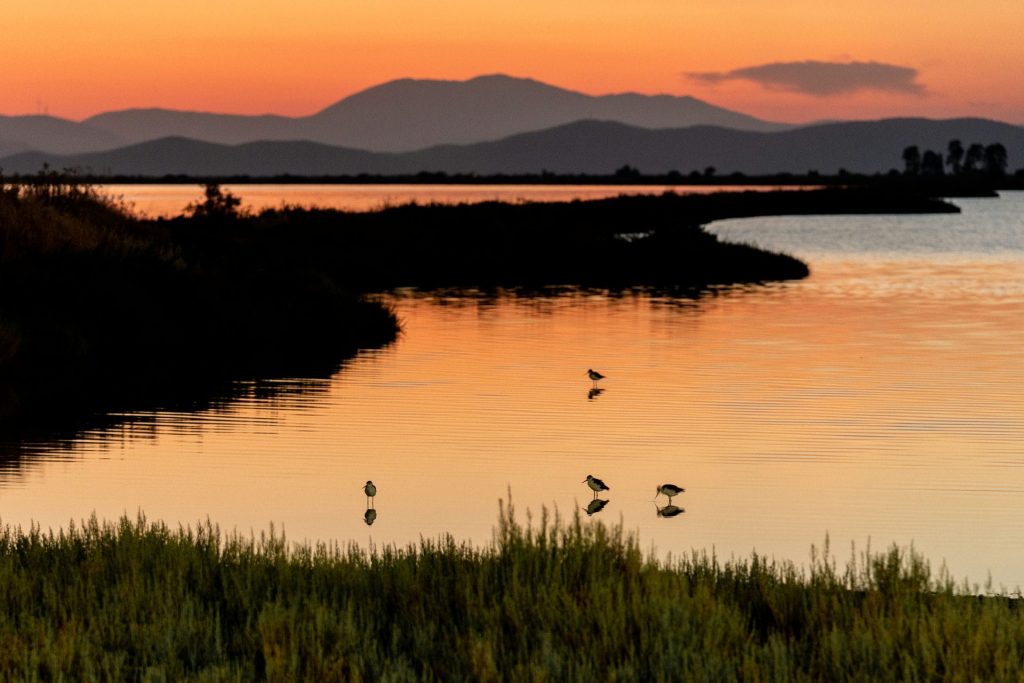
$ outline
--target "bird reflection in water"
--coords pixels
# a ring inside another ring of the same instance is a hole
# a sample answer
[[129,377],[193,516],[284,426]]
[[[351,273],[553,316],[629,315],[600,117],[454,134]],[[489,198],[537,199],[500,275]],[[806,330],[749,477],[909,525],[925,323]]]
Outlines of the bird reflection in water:
[[367,507],[363,518],[366,525],[371,526],[375,521],[377,516],[377,512],[373,505],[374,505],[374,499],[377,493],[377,488],[371,480],[368,480],[363,487],[364,492],[367,497]]
[[669,518],[674,517],[685,512],[686,511],[682,508],[673,504],[669,504],[662,507],[656,507],[657,511],[657,516],[660,517]]
[[611,500],[594,498],[585,508],[583,508],[587,515],[591,516],[602,511]]
[[588,395],[587,393],[588,400],[592,400],[604,393],[605,389],[601,388],[595,386],[588,390]]

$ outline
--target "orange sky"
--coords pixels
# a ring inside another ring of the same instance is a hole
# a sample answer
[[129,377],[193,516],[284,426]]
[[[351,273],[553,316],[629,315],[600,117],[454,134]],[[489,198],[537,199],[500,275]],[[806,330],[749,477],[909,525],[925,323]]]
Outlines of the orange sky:
[[[495,72],[528,77],[593,94],[628,91],[686,94],[764,118],[788,121],[918,115],[937,117],[977,115],[1024,123],[1024,89],[1019,86],[1017,67],[1024,63],[1024,3],[1019,0],[833,0],[629,0],[480,2],[476,0],[357,0],[50,0],[5,8],[0,26],[0,114],[40,113],[79,119],[105,110],[150,106],[238,113],[310,114],[360,89],[399,77],[460,79]],[[714,84],[687,78],[687,73],[721,73],[765,64],[809,61],[873,62],[914,69],[924,94],[869,89],[818,97],[736,78]]]

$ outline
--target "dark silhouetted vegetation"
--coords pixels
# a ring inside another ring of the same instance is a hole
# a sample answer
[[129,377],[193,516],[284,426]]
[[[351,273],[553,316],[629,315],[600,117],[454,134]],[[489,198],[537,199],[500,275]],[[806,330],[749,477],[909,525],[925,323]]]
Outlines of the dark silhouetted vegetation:
[[543,514],[538,523],[520,525],[510,506],[502,510],[493,543],[481,549],[446,538],[367,552],[357,547],[288,545],[283,535],[263,534],[257,539],[225,534],[208,522],[193,529],[172,530],[141,518],[101,524],[94,519],[58,533],[4,529],[0,536],[0,676],[5,680],[616,680],[787,681],[1020,680],[1024,675],[1024,615],[1019,596],[976,596],[909,550],[855,554],[841,570],[825,545],[806,569],[760,556],[724,562],[697,552],[666,563],[645,558],[634,535],[575,517],[567,524]]
[[558,285],[609,288],[647,286],[676,291],[701,289],[707,286],[805,277],[808,267],[794,258],[721,241],[700,226],[713,220],[734,217],[812,213],[881,213],[957,211],[952,205],[907,193],[870,189],[835,189],[803,192],[756,192],[691,195],[623,196],[610,199],[580,202],[510,204],[494,202],[465,205],[405,205],[367,213],[284,208],[266,211],[237,228],[290,234],[291,238],[278,248],[346,259],[336,275],[344,282],[376,289],[410,286],[432,288],[540,287]]
[[229,379],[304,371],[326,373],[359,347],[379,345],[393,339],[397,324],[392,312],[348,293],[325,272],[312,269],[309,262],[267,258],[255,260],[252,239],[231,246],[218,222],[225,216],[202,215],[172,231],[171,226],[134,220],[115,202],[72,178],[47,171],[46,181],[25,185],[0,184],[0,402],[0,427],[23,429],[38,419],[51,422],[97,410],[144,407],[180,392],[196,392]]
[[206,219],[227,220],[238,217],[241,203],[241,199],[229,192],[222,189],[218,183],[211,182],[204,185],[204,200],[187,206],[185,210],[185,214],[193,218]]
[[949,166],[950,174],[956,176],[986,176],[992,179],[1000,179],[1006,175],[1008,164],[1008,154],[1004,145],[996,143],[985,146],[974,142],[965,150],[961,141],[955,139],[948,142],[945,160],[941,152],[926,150],[922,153],[916,145],[907,146],[901,155],[904,162],[904,176],[941,176],[945,174],[945,165]]
[[136,408],[204,383],[280,374],[329,373],[354,349],[386,343],[397,331],[393,313],[357,295],[399,287],[438,288],[535,288],[567,286],[621,289],[643,286],[692,295],[710,286],[805,277],[808,266],[791,257],[720,241],[700,226],[714,219],[773,214],[955,211],[955,207],[913,193],[876,188],[627,197],[587,202],[402,206],[366,213],[284,207],[254,215],[239,211],[240,200],[215,184],[206,185],[202,202],[188,206],[188,216],[150,221],[132,218],[115,202],[62,174],[49,174],[29,184],[0,184],[0,286],[0,425],[22,424],[36,417],[52,420],[61,413]]

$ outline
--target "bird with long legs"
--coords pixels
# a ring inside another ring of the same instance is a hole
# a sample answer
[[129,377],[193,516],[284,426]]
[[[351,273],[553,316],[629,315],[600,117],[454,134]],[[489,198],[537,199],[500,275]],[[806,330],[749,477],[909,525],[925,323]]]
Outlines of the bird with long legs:
[[592,386],[596,389],[596,383],[600,380],[605,379],[606,376],[597,371],[592,369],[588,369],[586,375],[591,379],[593,384]]
[[673,497],[681,493],[685,492],[685,489],[676,485],[670,483],[666,483],[657,487],[656,496],[662,494],[668,497],[668,504],[671,505]]
[[363,488],[364,492],[367,497],[367,507],[371,508],[373,503],[373,499],[377,493],[377,488],[371,480],[368,480]]
[[610,487],[605,484],[601,479],[596,478],[589,473],[586,478],[582,483],[587,483],[588,486],[594,493],[595,500],[600,492],[610,490]]

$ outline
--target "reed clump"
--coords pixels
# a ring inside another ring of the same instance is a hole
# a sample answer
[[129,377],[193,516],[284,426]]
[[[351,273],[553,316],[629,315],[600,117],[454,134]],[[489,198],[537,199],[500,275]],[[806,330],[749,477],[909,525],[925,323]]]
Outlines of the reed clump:
[[708,680],[1019,680],[1024,673],[1024,615],[1017,600],[1007,596],[975,597],[932,571],[918,555],[898,549],[863,555],[840,572],[829,555],[815,559],[807,570],[759,557],[723,563],[702,553],[663,563],[644,556],[635,537],[616,527],[544,515],[523,526],[510,505],[502,508],[493,543],[481,549],[446,538],[368,552],[355,546],[288,545],[281,534],[245,538],[224,534],[212,523],[174,530],[141,517],[103,524],[94,519],[58,532],[4,530],[0,535],[0,636],[0,679],[226,680]]

